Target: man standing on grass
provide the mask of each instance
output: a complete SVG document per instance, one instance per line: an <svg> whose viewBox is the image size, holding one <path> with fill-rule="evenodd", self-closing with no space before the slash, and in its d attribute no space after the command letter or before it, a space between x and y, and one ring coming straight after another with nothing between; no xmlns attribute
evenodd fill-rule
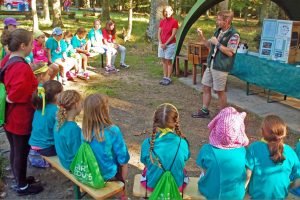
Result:
<svg viewBox="0 0 300 200"><path fill-rule="evenodd" d="M209 117L209 112L208 108L211 100L211 87L217 93L218 97L219 104L220 110L227 106L227 98L225 89L227 80L228 73L232 69L235 56L238 45L240 38L239 33L232 27L231 23L233 19L233 12L229 11L220 11L217 15L216 23L218 27L214 34L214 36L207 40L205 38L201 29L199 27L197 30L201 42L203 42L210 50L207 61L207 68L204 73L202 80L203 88L203 104L201 109L191 115L194 118L205 118Z"/></svg>

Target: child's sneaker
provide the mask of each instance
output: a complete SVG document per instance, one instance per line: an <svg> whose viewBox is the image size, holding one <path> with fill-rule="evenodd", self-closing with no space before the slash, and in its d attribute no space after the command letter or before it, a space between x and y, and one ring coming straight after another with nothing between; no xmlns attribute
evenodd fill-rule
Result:
<svg viewBox="0 0 300 200"><path fill-rule="evenodd" d="M17 190L18 197L19 196L30 195L37 194L43 191L43 187L41 185L37 185L27 184L25 187L21 188L19 187Z"/></svg>
<svg viewBox="0 0 300 200"><path fill-rule="evenodd" d="M122 63L121 62L120 67L125 69L130 67L128 66L130 65L124 64L126 63Z"/></svg>
<svg viewBox="0 0 300 200"><path fill-rule="evenodd" d="M67 80L72 81L74 81L73 75L72 75L70 71L69 70L66 74Z"/></svg>
<svg viewBox="0 0 300 200"><path fill-rule="evenodd" d="M87 79L91 78L89 77L89 73L88 72L84 72L83 74L86 78Z"/></svg>
<svg viewBox="0 0 300 200"><path fill-rule="evenodd" d="M61 81L62 85L66 85L67 81L67 78L63 77L62 77Z"/></svg>
<svg viewBox="0 0 300 200"><path fill-rule="evenodd" d="M79 72L77 75L78 78L85 80L89 79L88 73L87 75L85 72Z"/></svg>
<svg viewBox="0 0 300 200"><path fill-rule="evenodd" d="M108 73L112 73L119 72L119 70L114 67L110 66L106 66L105 68L105 72Z"/></svg>

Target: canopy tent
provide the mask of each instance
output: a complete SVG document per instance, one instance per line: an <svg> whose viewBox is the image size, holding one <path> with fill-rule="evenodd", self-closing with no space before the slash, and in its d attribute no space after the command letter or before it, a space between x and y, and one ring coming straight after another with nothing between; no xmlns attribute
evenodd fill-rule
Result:
<svg viewBox="0 0 300 200"><path fill-rule="evenodd" d="M206 10L223 1L224 0L198 0L195 4L191 9L185 18L178 32L177 37L176 52L176 56L179 55L184 39L190 28L198 19L201 15L205 14ZM291 20L300 20L300 0L271 0L283 9L290 19Z"/></svg>

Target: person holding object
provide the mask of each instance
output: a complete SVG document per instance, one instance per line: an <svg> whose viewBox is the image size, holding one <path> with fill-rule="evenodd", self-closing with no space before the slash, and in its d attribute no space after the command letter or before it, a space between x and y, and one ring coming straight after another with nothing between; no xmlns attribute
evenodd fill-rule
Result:
<svg viewBox="0 0 300 200"><path fill-rule="evenodd" d="M214 34L211 38L207 40L204 36L202 31L199 27L197 30L199 37L200 41L204 43L210 50L207 60L208 66L203 75L202 81L203 87L203 104L201 109L191 115L194 118L205 118L209 117L209 112L208 108L211 100L211 88L217 93L218 97L220 110L226 107L227 103L227 98L225 90L226 86L227 78L228 74L232 68L235 56L240 38L239 34L231 24L233 17L233 12L229 11L220 11L217 15L216 23L218 27Z"/></svg>
<svg viewBox="0 0 300 200"><path fill-rule="evenodd" d="M176 37L175 37L178 27L178 21L172 17L173 13L173 9L169 6L166 6L163 10L163 14L164 18L160 22L158 32L158 39L159 43L158 50L158 57L162 59L163 67L163 71L164 75L163 79L159 82L162 85L168 85L172 83L171 78L170 78L173 71L172 59L174 58L176 46Z"/></svg>

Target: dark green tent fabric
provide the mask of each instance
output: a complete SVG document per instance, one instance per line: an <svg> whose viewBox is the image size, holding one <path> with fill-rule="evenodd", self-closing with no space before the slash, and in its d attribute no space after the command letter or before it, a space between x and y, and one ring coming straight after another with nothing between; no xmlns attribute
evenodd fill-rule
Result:
<svg viewBox="0 0 300 200"><path fill-rule="evenodd" d="M198 0L191 9L185 18L177 34L177 36L176 55L179 55L184 39L190 28L198 18L202 15L210 8L216 4L220 2L222 2L222 0ZM300 20L300 0L271 0L274 2L280 7L284 10L288 17L292 20Z"/></svg>

